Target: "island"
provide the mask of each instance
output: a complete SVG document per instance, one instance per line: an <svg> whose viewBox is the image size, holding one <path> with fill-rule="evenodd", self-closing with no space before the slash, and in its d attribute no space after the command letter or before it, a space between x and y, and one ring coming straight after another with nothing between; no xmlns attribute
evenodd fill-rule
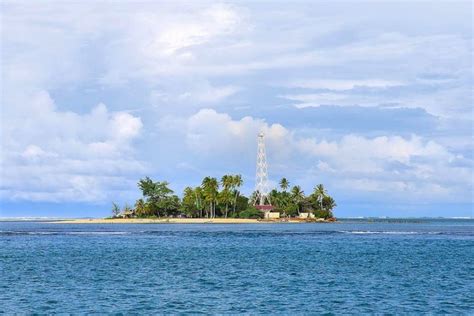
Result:
<svg viewBox="0 0 474 316"><path fill-rule="evenodd" d="M248 197L239 192L243 184L242 175L236 175L223 175L220 180L213 177L205 177L199 186L193 187L189 186L184 189L181 199L170 187L168 181L154 181L148 177L139 180L138 187L141 191L142 195L133 205L125 203L122 207L116 203L112 203L112 216L102 219L78 219L61 221L61 223L202 223L265 223L286 222L290 223L313 222L332 222L337 221L332 212L336 206L336 202L327 192L323 184L316 185L310 194L306 195L299 185L295 185L290 188L290 182L284 177L279 182L279 189L274 189L269 192L267 205L258 205L257 200L259 192L255 191Z"/></svg>

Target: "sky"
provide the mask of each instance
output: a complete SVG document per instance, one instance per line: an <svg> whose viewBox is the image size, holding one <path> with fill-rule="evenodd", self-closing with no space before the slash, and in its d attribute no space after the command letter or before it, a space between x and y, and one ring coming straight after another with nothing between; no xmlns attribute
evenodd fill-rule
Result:
<svg viewBox="0 0 474 316"><path fill-rule="evenodd" d="M243 192L248 195L255 187L256 140L259 131L265 132L270 185L274 187L283 176L293 185L299 184L308 195L318 183L323 183L338 204L334 214L339 217L368 216L410 217L415 216L474 216L473 169L473 3L469 1L326 1L241 1L227 2L205 1L34 1L1 2L1 150L0 217L28 216L97 217L109 215L112 202L132 204L140 195L136 182L146 175L157 181L167 180L179 196L186 185L198 186L203 177L242 174L244 182Z"/></svg>

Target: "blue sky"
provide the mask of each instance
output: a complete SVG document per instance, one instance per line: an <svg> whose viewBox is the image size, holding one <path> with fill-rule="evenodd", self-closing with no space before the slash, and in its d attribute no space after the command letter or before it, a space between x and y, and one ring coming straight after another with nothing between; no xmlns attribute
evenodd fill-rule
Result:
<svg viewBox="0 0 474 316"><path fill-rule="evenodd" d="M146 175L158 180L167 180L179 194L186 185L198 185L206 175L219 177L225 173L241 173L245 181L243 192L250 193L254 186L256 136L259 130L266 132L270 179L273 186L283 175L293 184L300 184L308 194L317 183L324 183L337 202L336 216L473 216L473 96L472 1L320 2L316 1L276 2L237 2L57 1L37 3L22 1L3 1L1 5L1 79L1 216L104 216L109 214L112 201L131 204L139 196L136 181Z"/></svg>

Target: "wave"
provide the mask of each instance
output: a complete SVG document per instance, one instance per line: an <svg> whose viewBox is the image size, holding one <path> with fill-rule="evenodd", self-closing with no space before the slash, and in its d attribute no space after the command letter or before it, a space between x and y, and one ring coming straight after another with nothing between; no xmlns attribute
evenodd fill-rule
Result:
<svg viewBox="0 0 474 316"><path fill-rule="evenodd" d="M292 237L302 236L318 236L341 235L347 234L352 235L446 235L469 236L474 236L474 232L464 231L388 231L354 230L343 230L299 231L242 231L238 232L222 231L159 231L152 230L132 231L0 231L0 236L39 235L37 236L46 235L83 236L103 236L126 235L145 235L159 237L197 237L195 238L214 236L212 237L245 238L271 237L294 236Z"/></svg>
<svg viewBox="0 0 474 316"><path fill-rule="evenodd" d="M93 231L87 232L89 231L82 232L64 232L64 234L71 235L125 235L132 234L132 232L116 231Z"/></svg>
<svg viewBox="0 0 474 316"><path fill-rule="evenodd" d="M3 235L128 235L133 233L134 232L116 231L75 231L71 232L55 231L0 231L0 236Z"/></svg>
<svg viewBox="0 0 474 316"><path fill-rule="evenodd" d="M474 232L470 231L338 231L343 234L362 235L433 235L454 236L474 236Z"/></svg>
<svg viewBox="0 0 474 316"><path fill-rule="evenodd" d="M362 234L360 235L369 234L380 234L399 235L410 235L429 234L440 234L443 232L425 232L405 231L339 231L339 232L347 234Z"/></svg>

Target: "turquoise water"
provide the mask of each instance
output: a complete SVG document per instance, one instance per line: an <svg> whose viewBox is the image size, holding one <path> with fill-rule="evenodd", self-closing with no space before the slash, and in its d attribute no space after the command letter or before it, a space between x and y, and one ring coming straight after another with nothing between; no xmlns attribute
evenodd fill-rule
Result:
<svg viewBox="0 0 474 316"><path fill-rule="evenodd" d="M474 220L409 220L373 222L348 220L332 224L198 225L161 224L115 225L73 225L30 222L0 222L0 313L57 313L153 313L310 314L327 312L338 313L429 313L474 314Z"/></svg>

